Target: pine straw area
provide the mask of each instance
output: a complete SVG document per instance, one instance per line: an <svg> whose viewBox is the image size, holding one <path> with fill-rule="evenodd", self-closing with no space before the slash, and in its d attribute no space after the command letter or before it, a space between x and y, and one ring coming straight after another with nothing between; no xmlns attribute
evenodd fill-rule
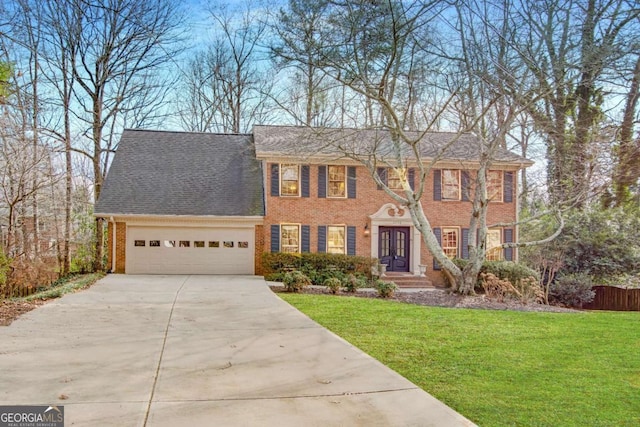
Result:
<svg viewBox="0 0 640 427"><path fill-rule="evenodd" d="M8 326L16 319L23 314L28 312L48 302L48 300L33 300L29 301L17 300L4 300L0 302L0 326Z"/></svg>

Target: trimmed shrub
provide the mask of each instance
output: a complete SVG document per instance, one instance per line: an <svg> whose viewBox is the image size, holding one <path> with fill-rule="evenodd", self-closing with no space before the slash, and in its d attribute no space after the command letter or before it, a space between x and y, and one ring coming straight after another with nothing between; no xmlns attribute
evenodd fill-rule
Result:
<svg viewBox="0 0 640 427"><path fill-rule="evenodd" d="M346 292L352 293L356 292L358 288L366 287L367 281L364 276L357 276L353 274L349 274L343 282L344 287Z"/></svg>
<svg viewBox="0 0 640 427"><path fill-rule="evenodd" d="M369 278L371 274L371 266L377 263L377 260L365 257L338 254L316 253L302 253L298 254L284 253L264 253L262 257L265 270L265 277L269 276L274 273L284 273L295 270L299 270L308 276L314 285L323 285L327 279L334 277L344 281L348 274L353 274L359 277Z"/></svg>
<svg viewBox="0 0 640 427"><path fill-rule="evenodd" d="M324 285L325 286L332 292L330 293L336 294L338 293L342 285L342 281L336 277L332 277L325 280Z"/></svg>
<svg viewBox="0 0 640 427"><path fill-rule="evenodd" d="M380 297L385 298L389 298L393 296L395 292L398 288L396 284L392 282L387 282L379 280L374 281L374 287Z"/></svg>
<svg viewBox="0 0 640 427"><path fill-rule="evenodd" d="M310 279L303 273L299 271L291 271L293 272L288 272L284 275L283 282L286 291L291 292L299 292L305 287L311 285Z"/></svg>
<svg viewBox="0 0 640 427"><path fill-rule="evenodd" d="M581 308L583 304L593 301L596 292L592 290L593 282L589 275L581 273L563 276L557 279L550 287L549 293L551 301L555 303L571 307Z"/></svg>

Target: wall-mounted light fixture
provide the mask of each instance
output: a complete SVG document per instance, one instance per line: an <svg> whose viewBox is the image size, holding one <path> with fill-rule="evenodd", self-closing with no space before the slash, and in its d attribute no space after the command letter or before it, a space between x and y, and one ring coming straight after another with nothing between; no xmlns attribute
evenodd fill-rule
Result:
<svg viewBox="0 0 640 427"><path fill-rule="evenodd" d="M368 227L368 224L365 224L364 229L364 236L368 236L367 237L370 235L370 231Z"/></svg>

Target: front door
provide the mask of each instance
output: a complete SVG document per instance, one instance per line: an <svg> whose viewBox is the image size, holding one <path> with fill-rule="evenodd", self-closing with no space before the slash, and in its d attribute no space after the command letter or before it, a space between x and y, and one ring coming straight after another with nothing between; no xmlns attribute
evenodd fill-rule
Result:
<svg viewBox="0 0 640 427"><path fill-rule="evenodd" d="M409 227L379 227L379 258L381 263L387 265L387 271L396 272L409 272L409 246L410 242L409 235Z"/></svg>

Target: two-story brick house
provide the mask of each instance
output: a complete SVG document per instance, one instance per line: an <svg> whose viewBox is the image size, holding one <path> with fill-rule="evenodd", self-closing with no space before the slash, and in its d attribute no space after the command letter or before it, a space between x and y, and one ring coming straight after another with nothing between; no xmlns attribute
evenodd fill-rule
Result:
<svg viewBox="0 0 640 427"><path fill-rule="evenodd" d="M420 265L427 266L427 276L436 283L441 281L440 274L407 211L383 191L360 162L343 154L355 152L349 142L356 140L359 148L371 149L371 143L376 140L376 153L387 149L385 131L336 130L323 132L302 127L274 126L255 126L251 135L222 135L173 132L125 131L96 209L96 215L109 220L109 242L110 265L113 271L132 273L261 273L260 257L264 251L344 253L379 258L388 270L420 275ZM466 189L477 166L477 139L471 134L455 139L453 134L433 133L425 136L421 152L424 162L431 162L436 154L439 159L424 183L423 207L445 252L451 256L465 257L471 206ZM488 211L488 224L516 222L518 213L516 192L518 171L532 162L505 150L496 154L488 179L491 202ZM516 259L513 249L502 250L498 245L517 239L517 227L489 229L488 245L490 258ZM394 169L378 166L375 171L389 187L401 191L398 176ZM418 185L415 159L408 157L402 170L412 187ZM444 157L438 153L446 146Z"/></svg>
<svg viewBox="0 0 640 427"><path fill-rule="evenodd" d="M437 284L442 280L437 264L424 245L407 209L399 205L376 184L367 168L360 161L344 155L355 151L344 141L354 138L364 141L384 141L386 132L348 130L323 133L299 127L255 126L253 132L257 158L261 161L265 172L265 187L266 209L264 221L266 251L343 253L377 258L387 266L387 271L420 274L420 265L427 266L427 277ZM421 199L424 209L445 252L451 257L466 257L471 206L469 188L474 172L478 167L477 154L478 140L472 135L457 136L451 133L426 134L421 160L428 165L443 146L449 144L445 156L437 162L424 183L425 191ZM517 172L532 162L505 150L497 153L487 178L490 202L487 224L517 223ZM488 233L488 258L514 260L517 255L513 249L501 249L501 243L516 241L517 226L489 228ZM375 167L376 172L389 187L403 193L397 173L391 167ZM408 155L403 170L412 188L416 187L417 171L415 156ZM374 149L384 151L384 144L378 143ZM363 159L369 154L365 147L360 154Z"/></svg>

